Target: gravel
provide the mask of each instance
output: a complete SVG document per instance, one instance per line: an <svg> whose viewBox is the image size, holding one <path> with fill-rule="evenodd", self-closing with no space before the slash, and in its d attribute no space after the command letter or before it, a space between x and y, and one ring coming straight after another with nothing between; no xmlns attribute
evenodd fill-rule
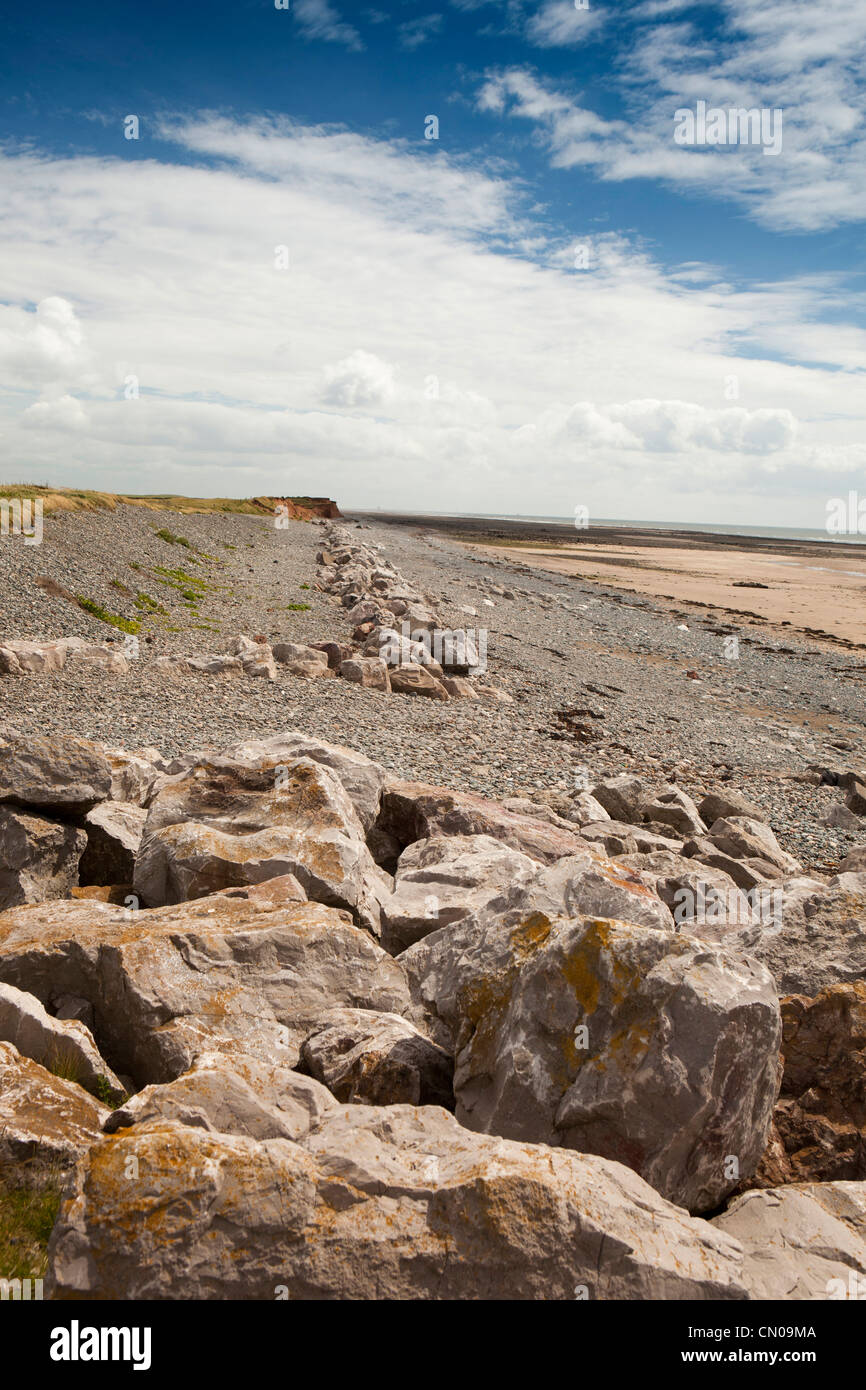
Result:
<svg viewBox="0 0 866 1390"><path fill-rule="evenodd" d="M337 601L315 587L320 526L295 521L282 530L259 518L224 514L181 516L122 505L113 513L68 513L46 518L42 546L25 547L19 537L0 540L0 637L52 638L64 635L123 642L123 633L36 585L41 576L140 625L140 657L126 676L109 676L77 666L48 677L0 677L1 718L27 734L68 732L133 748L157 746L165 755L295 728L363 751L399 775L498 797L571 789L604 776L633 771L655 783L673 779L696 798L722 782L738 787L763 808L783 845L809 868L830 871L866 833L822 826L821 815L844 795L837 787L802 781L814 765L840 770L863 766L866 668L855 654L792 638L782 642L748 620L721 622L716 612L694 613L586 581L543 573L407 527L364 525L357 538L383 546L383 555L432 600L445 623L487 629L488 679L515 697L511 705L455 700L443 705L405 694L387 696L338 680L303 680L279 668L277 682L233 677L168 677L152 666L155 655L223 652L239 632L285 641L350 640L350 625ZM167 611L149 615L134 603L143 591ZM724 639L739 639L739 660L727 659ZM186 538L191 547L158 538L160 528ZM160 574L160 569L197 577L199 586Z"/></svg>

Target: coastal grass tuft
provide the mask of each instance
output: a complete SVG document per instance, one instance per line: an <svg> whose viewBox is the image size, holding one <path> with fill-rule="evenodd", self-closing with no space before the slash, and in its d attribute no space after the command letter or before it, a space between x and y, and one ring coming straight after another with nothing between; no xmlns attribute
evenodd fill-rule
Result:
<svg viewBox="0 0 866 1390"><path fill-rule="evenodd" d="M141 624L137 620L127 619L120 615L110 613L104 606L96 601L78 595L75 600L81 608L95 618L124 632L132 634L139 632Z"/></svg>

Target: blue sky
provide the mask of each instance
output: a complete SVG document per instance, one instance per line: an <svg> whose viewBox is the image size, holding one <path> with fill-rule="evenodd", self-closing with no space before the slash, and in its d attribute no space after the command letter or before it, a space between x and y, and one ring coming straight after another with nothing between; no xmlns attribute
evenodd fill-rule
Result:
<svg viewBox="0 0 866 1390"><path fill-rule="evenodd" d="M576 8L572 0L351 4L336 0L290 0L290 8L246 0L226 6L44 4L13 17L2 55L4 208L0 214L0 428L4 476L89 486L210 493L327 492L352 505L570 514L580 504L596 515L821 526L829 497L866 485L864 272L866 12L846 3L646 0ZM675 112L699 104L780 112L781 151L767 155L760 144L686 148L674 142ZM139 139L124 139L126 116L137 116ZM429 115L438 118L438 140L424 139Z"/></svg>

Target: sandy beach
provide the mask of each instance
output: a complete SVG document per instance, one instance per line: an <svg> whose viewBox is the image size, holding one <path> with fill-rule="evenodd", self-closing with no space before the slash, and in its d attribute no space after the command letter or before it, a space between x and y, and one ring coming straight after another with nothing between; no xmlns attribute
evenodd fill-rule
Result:
<svg viewBox="0 0 866 1390"><path fill-rule="evenodd" d="M848 541L832 542L628 526L589 527L578 534L566 523L509 519L371 513L369 519L446 535L480 555L493 553L541 571L572 576L653 599L683 610L692 606L785 635L801 634L817 642L857 649L866 645L866 546Z"/></svg>
<svg viewBox="0 0 866 1390"><path fill-rule="evenodd" d="M669 546L662 548L618 547L590 544L556 549L497 547L497 553L558 574L571 574L674 603L717 609L741 618L750 616L773 628L788 629L814 637L822 636L855 646L866 646L866 553L860 562L831 555L816 557L770 557L754 549L697 551Z"/></svg>

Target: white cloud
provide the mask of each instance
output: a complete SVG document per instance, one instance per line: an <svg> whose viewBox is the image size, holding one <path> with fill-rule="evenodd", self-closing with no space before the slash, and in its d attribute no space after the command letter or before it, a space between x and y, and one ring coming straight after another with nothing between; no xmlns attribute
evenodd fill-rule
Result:
<svg viewBox="0 0 866 1390"><path fill-rule="evenodd" d="M362 50L364 46L356 29L351 25L343 21L339 13L329 0L293 0L293 7L296 18L305 36L309 38L342 44L348 48L357 51Z"/></svg>
<svg viewBox="0 0 866 1390"><path fill-rule="evenodd" d="M654 179L740 204L762 225L783 230L819 230L866 217L866 93L861 76L866 53L866 7L852 7L849 0L827 0L819 6L808 0L787 0L768 8L763 0L723 0L715 9L720 27L709 44L678 2L649 6L641 0L625 13L630 26L614 75L628 119L605 120L565 87L517 66L488 74L478 93L478 108L531 121L548 149L551 165L562 168L589 166L604 180ZM713 107L782 111L782 152L767 158L759 145L738 144L736 148L684 147L673 142L675 109L694 109L699 100ZM536 26L558 7L546 4L535 17Z"/></svg>
<svg viewBox="0 0 866 1390"><path fill-rule="evenodd" d="M359 349L335 365L326 365L324 372L325 382L322 394L322 401L344 407L383 406L395 396L394 368L371 353Z"/></svg>
<svg viewBox="0 0 866 1390"><path fill-rule="evenodd" d="M398 26L399 39L401 46L411 51L421 46L434 36L439 33L442 27L443 17L441 13L432 13L406 22Z"/></svg>
<svg viewBox="0 0 866 1390"><path fill-rule="evenodd" d="M537 10L529 16L526 28L527 36L532 43L541 47L574 46L582 44L597 36L597 31L602 27L605 18L603 10L599 6L577 9L573 0L544 0Z"/></svg>
<svg viewBox="0 0 866 1390"><path fill-rule="evenodd" d="M570 514L578 501L597 515L644 515L776 521L785 505L789 524L823 524L825 496L856 478L866 430L866 409L851 390L866 360L866 334L845 319L847 284L829 275L736 289L696 261L669 275L623 237L590 235L591 269L575 270L571 249L539 239L508 181L436 153L322 128L200 118L171 124L172 139L205 164L21 154L0 156L6 198L0 211L0 344L16 392L0 397L1 446L14 471L65 483L138 491L329 493L348 505ZM140 398L124 400L121 384L130 373L139 380ZM274 247L290 246L290 269L275 268Z"/></svg>

